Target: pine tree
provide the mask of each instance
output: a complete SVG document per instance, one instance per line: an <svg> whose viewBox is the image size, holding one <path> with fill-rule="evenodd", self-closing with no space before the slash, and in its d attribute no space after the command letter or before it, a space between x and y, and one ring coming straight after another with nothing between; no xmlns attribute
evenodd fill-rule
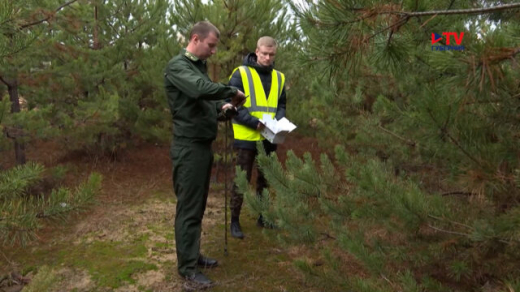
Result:
<svg viewBox="0 0 520 292"><path fill-rule="evenodd" d="M394 4L371 6L371 2L355 1L331 1L301 12L301 25L309 31L310 48L307 53L308 59L326 61L331 75L331 90L324 90L324 86L317 86L313 91L325 91L323 98L317 97L316 103L333 104L330 110L319 118L332 124L324 131L328 134L335 128L347 129L351 135L342 136L369 151L383 157L392 157L397 165L419 156L428 163L440 163L447 161L453 166L458 164L456 177L467 184L466 191L480 194L499 185L508 186L517 163L514 147L517 141L515 125L516 117L510 110L518 107L518 100L515 96L518 85L513 59L520 52L513 39L504 39L505 35L518 35L518 21L513 17L519 10L511 10L486 8L476 16L474 7L487 2L475 2L474 6L450 1L427 2L412 1ZM431 33L435 31L465 31L463 42L465 51L431 51ZM487 183L480 185L477 178L470 174L472 170L486 178ZM451 15L443 15L439 10L467 9ZM492 23L485 19L503 20L491 31ZM346 109L353 120L340 118ZM378 145L371 146L371 141L380 141ZM333 108L341 108L343 113L335 112Z"/></svg>
<svg viewBox="0 0 520 292"><path fill-rule="evenodd" d="M80 211L92 203L101 186L101 175L92 173L86 182L80 185L74 190L63 187L46 190L37 187L44 177L44 166L33 163L29 163L0 173L0 245L13 245L18 243L25 244L29 241L34 240L36 232L43 226L43 221L51 219L64 219L67 213ZM60 168L55 174L55 179L60 179Z"/></svg>
<svg viewBox="0 0 520 292"><path fill-rule="evenodd" d="M472 1L468 2L446 1L346 1L307 2L305 6L293 6L297 13L305 47L301 50L309 72L317 72L304 87L295 90L312 95L301 103L316 119L317 135L322 141L339 143L334 163L319 170L309 156L300 159L289 153L285 167L278 162L262 156L258 160L270 183L269 200L258 201L241 176L238 180L250 206L281 228L279 238L290 244L305 243L333 268L316 268L305 259L294 262L296 266L326 289L365 291L474 291L485 287L499 291L516 287L519 276L516 267L520 259L518 230L518 121L517 116L519 79L517 67L519 49L516 40L520 34L518 19L519 5L510 1ZM464 51L439 51L431 46L431 34L444 32L464 32ZM345 276L345 264L337 258L350 258L365 276ZM331 173L343 174L326 188Z"/></svg>
<svg viewBox="0 0 520 292"><path fill-rule="evenodd" d="M166 2L161 0L153 1L98 1L82 5L64 15L64 19L75 21L72 26L66 21L56 27L57 32L52 39L52 48L48 57L54 61L48 72L53 80L61 85L38 93L38 102L44 103L50 91L55 90L52 94L63 93L60 98L53 100L53 111L54 122L61 130L62 139L66 142L68 147L91 149L95 152L100 151L114 152L134 136L155 139L164 139L168 125L162 86L162 68L167 59L163 54L157 54L159 39L165 32L164 15L166 8Z"/></svg>
<svg viewBox="0 0 520 292"><path fill-rule="evenodd" d="M22 3L11 1L2 1L2 14L0 14L0 41L2 41L2 45L0 45L0 53L2 57L0 60L1 69L0 74L0 82L4 84L7 88L11 105L11 114L18 115L21 110L19 91L21 84L20 76L22 72L30 70L34 63L28 62L28 58L20 58L21 55L26 56L30 54L34 48L34 44L38 39L40 34L44 31L45 25L41 24L50 21L54 14L75 1L70 2L61 6L55 1L50 0L48 1L29 1ZM3 129L7 137L13 140L17 165L26 163L25 152L25 143L24 139L26 135L24 125L20 121L24 119L20 119L11 124L4 125Z"/></svg>
<svg viewBox="0 0 520 292"><path fill-rule="evenodd" d="M29 21L20 15L17 21L5 22L18 25L17 30L33 28L34 38L24 50L12 55L4 75L17 73L17 90L27 99L27 110L7 115L2 122L6 131L14 127L15 122L23 122L23 131L8 131L11 135L26 142L39 138L55 139L70 149L90 149L94 152L105 151L113 152L126 144L130 137L139 137L155 140L164 140L169 127L162 85L162 69L168 58L162 51L163 43L161 39L167 32L165 24L166 1L153 0L149 1L103 1L81 2L72 1L62 5L48 3L44 7L41 2L15 10L22 11L32 9L40 13L33 13ZM60 7L53 10L47 7ZM25 36L23 30L20 35Z"/></svg>
<svg viewBox="0 0 520 292"><path fill-rule="evenodd" d="M125 142L132 135L150 139L164 138L169 125L166 115L162 84L162 68L167 60L161 51L164 45L160 38L166 31L165 22L166 2L161 0L141 1L71 1L64 3L49 0L29 2L4 1L0 22L0 34L4 41L0 47L2 66L0 70L0 79L7 87L11 100L2 97L0 104L0 126L5 134L0 140L1 151L8 150L5 137L14 139L19 163L23 163L23 145L28 145L38 139L52 139L72 149L113 150ZM66 213L80 210L91 203L100 186L101 177L95 173L90 176L89 181L73 190L62 187L38 192L39 187L47 177L42 166L30 162L26 166L1 171L0 176L0 224L2 244L22 242L32 239L45 218L63 218ZM22 109L19 101L22 95L27 102Z"/></svg>
<svg viewBox="0 0 520 292"><path fill-rule="evenodd" d="M233 69L241 64L243 57L256 48L256 42L260 36L269 35L276 39L280 44L279 52L283 52L285 44L295 37L294 32L295 28L288 13L288 7L283 2L270 0L252 1L212 1L205 3L199 0L193 1L178 0L173 2L170 12L170 22L176 26L175 30L182 47L187 44L190 27L198 21L207 20L214 24L220 31L220 45L216 55L209 59L209 72L212 79L216 81L227 82Z"/></svg>

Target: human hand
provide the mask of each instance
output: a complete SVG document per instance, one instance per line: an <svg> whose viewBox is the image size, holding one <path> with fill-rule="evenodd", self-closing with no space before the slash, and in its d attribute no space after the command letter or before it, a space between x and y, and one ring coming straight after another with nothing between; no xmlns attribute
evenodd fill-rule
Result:
<svg viewBox="0 0 520 292"><path fill-rule="evenodd" d="M238 112L235 106L234 107L231 103L227 103L223 105L221 109L222 109L222 115L227 119L231 119L238 115Z"/></svg>
<svg viewBox="0 0 520 292"><path fill-rule="evenodd" d="M265 127L265 125L263 123L259 122L257 126L257 129L258 131L262 131Z"/></svg>
<svg viewBox="0 0 520 292"><path fill-rule="evenodd" d="M246 100L246 97L242 91L238 90L237 89L237 94L232 98L231 103L232 105L236 107L240 106L244 104Z"/></svg>
<svg viewBox="0 0 520 292"><path fill-rule="evenodd" d="M222 111L225 111L233 107L235 107L230 103L225 103L221 108Z"/></svg>

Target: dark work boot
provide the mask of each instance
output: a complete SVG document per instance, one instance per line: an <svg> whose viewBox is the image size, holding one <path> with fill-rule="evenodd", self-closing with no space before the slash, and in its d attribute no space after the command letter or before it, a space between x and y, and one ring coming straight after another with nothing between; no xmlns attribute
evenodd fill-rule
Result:
<svg viewBox="0 0 520 292"><path fill-rule="evenodd" d="M200 253L197 263L197 265L203 268L213 268L218 266L218 261L214 259L206 257L201 254Z"/></svg>
<svg viewBox="0 0 520 292"><path fill-rule="evenodd" d="M245 237L241 229L241 228L240 224L238 220L232 218L231 224L230 226L231 236L237 238L242 239Z"/></svg>
<svg viewBox="0 0 520 292"><path fill-rule="evenodd" d="M197 291L204 290L213 286L213 281L212 281L203 274L202 273L198 271L190 275L184 277L186 281L184 285L185 292L186 291Z"/></svg>

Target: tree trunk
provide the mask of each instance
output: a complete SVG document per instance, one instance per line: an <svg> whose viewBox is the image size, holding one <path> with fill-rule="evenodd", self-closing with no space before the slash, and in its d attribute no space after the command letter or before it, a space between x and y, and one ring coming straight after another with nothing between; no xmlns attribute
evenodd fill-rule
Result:
<svg viewBox="0 0 520 292"><path fill-rule="evenodd" d="M219 81L220 67L217 65L219 64L211 63L210 66L209 74L210 76L210 80L211 78L213 82L217 82Z"/></svg>
<svg viewBox="0 0 520 292"><path fill-rule="evenodd" d="M17 165L22 165L26 163L25 146L24 142L19 141L19 138L23 136L18 133L23 133L22 127L19 125L17 125L16 128L18 130L13 139L14 139L15 157ZM10 97L11 105L11 113L20 113L20 105L18 91L18 81L19 80L15 79L7 82L8 92Z"/></svg>
<svg viewBox="0 0 520 292"><path fill-rule="evenodd" d="M98 3L94 4L94 21L93 40L93 48L94 50L98 50L100 47L98 31L98 8L97 4Z"/></svg>

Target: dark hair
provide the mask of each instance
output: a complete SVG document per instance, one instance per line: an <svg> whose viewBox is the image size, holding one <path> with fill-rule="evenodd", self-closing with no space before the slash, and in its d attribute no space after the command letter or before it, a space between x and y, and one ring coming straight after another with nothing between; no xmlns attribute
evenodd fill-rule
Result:
<svg viewBox="0 0 520 292"><path fill-rule="evenodd" d="M211 32L215 33L216 37L220 39L220 33L218 29L213 24L208 21L200 21L195 24L191 29L189 37L190 41L193 36L193 35L197 34L202 40L206 38L210 32Z"/></svg>

